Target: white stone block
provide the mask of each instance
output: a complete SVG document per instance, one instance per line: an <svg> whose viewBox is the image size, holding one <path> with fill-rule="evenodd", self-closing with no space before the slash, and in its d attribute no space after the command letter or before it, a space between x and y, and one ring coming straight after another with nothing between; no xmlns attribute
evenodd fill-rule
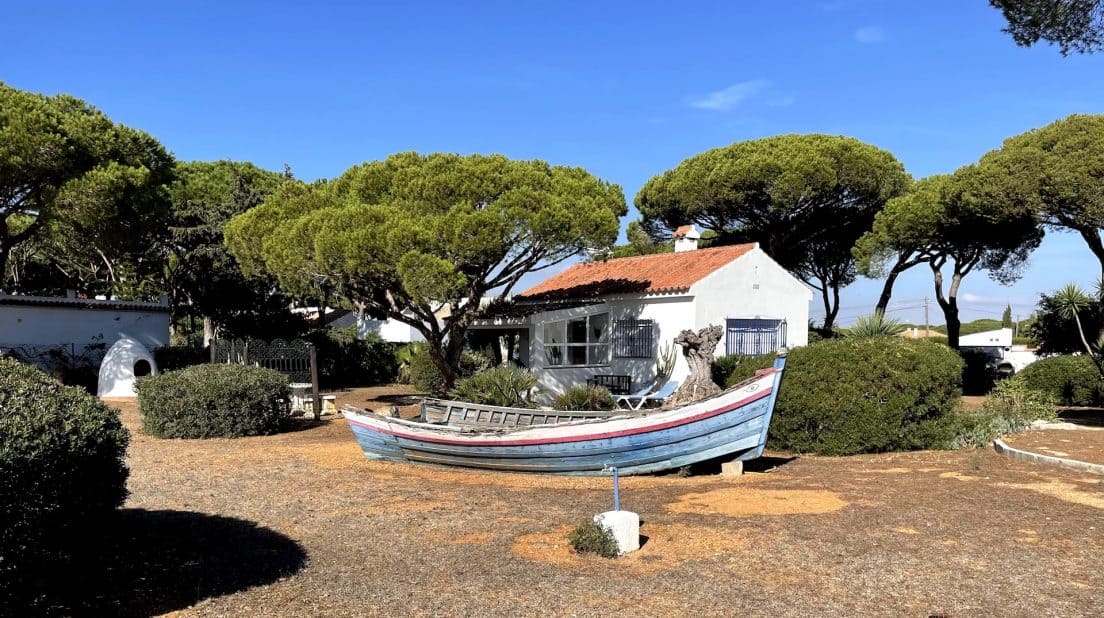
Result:
<svg viewBox="0 0 1104 618"><path fill-rule="evenodd" d="M637 513L622 510L604 512L595 516L594 521L610 531L616 541L621 555L640 549L640 538L639 531L640 521Z"/></svg>

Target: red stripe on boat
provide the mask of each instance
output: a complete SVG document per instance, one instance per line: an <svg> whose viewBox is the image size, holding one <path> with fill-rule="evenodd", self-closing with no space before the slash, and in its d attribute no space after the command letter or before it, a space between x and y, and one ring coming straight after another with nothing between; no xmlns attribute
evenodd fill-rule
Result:
<svg viewBox="0 0 1104 618"><path fill-rule="evenodd" d="M348 418L350 423L357 425L369 430L417 441L470 446L522 446L585 441L611 438L657 431L702 420L728 412L768 396L774 390L772 386L723 408L712 410L682 419L677 419L654 425L617 431L584 435L522 440L496 440L456 439L422 435L404 431L371 426Z"/></svg>

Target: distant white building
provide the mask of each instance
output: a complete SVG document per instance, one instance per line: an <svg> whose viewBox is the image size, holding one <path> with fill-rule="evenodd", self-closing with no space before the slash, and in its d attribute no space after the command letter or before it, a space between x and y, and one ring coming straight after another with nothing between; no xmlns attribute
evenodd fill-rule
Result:
<svg viewBox="0 0 1104 618"><path fill-rule="evenodd" d="M1007 376L1012 375L1038 359L1036 353L1025 346L1013 344L1013 328L1004 328L996 330L987 331L960 336L959 349L970 349L979 351L991 357L991 368L997 373Z"/></svg>
<svg viewBox="0 0 1104 618"><path fill-rule="evenodd" d="M393 319L379 320L365 317L357 325L357 332L358 338L364 338L370 333L377 333L383 341L395 343L407 343L425 341L421 333L416 329L408 324Z"/></svg>
<svg viewBox="0 0 1104 618"><path fill-rule="evenodd" d="M965 347L977 348L986 347L1011 348L1013 344L1013 329L1009 328L996 329L998 330L987 331L960 336L959 344L960 348Z"/></svg>

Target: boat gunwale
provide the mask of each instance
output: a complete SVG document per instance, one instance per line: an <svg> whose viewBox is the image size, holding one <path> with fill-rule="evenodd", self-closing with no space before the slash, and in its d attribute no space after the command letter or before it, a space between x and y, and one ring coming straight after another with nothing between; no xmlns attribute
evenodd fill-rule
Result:
<svg viewBox="0 0 1104 618"><path fill-rule="evenodd" d="M537 425L512 428L474 429L423 423L372 415L363 415L346 409L342 410L348 422L366 430L411 440L471 446L520 446L608 439L659 431L667 428L691 423L736 410L771 395L774 389L772 382L768 387L751 392L745 397L713 407L706 406L710 402L740 393L736 392L766 378L773 378L775 372L762 372L753 378L733 387L710 399L643 415L626 415L622 417L589 419L566 423ZM599 433L565 433L566 430L609 424L622 421L642 420L665 413L669 418L652 425L625 428ZM518 435L541 430L554 430L560 435L537 437L513 437ZM695 405L702 409L681 417ZM403 427L413 431L407 434Z"/></svg>
<svg viewBox="0 0 1104 618"><path fill-rule="evenodd" d="M704 400L693 402L670 408L659 408L637 411L624 409L624 414L581 419L562 423L549 423L521 426L500 427L496 426L478 427L430 423L380 415L374 412L347 404L343 405L340 411L347 420L350 413L356 416L379 419L388 423L436 432L446 431L464 435L501 435L534 429L571 427L596 423L603 423L634 418L642 418L652 415L675 412L691 406L700 405L714 399L718 399L747 386L767 376L771 376L783 370L775 367L770 367L756 371L755 375L725 389L716 395ZM494 407L498 410L520 411L530 413L538 410L522 408ZM370 429L376 429L360 423L360 425ZM587 412L581 410L565 412Z"/></svg>

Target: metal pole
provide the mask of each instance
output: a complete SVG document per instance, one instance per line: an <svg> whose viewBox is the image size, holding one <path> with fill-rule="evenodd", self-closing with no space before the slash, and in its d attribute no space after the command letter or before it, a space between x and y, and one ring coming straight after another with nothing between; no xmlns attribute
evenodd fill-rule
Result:
<svg viewBox="0 0 1104 618"><path fill-rule="evenodd" d="M317 348L312 344L308 344L310 359L310 367L312 387L312 404L314 420L320 420L322 407L322 402L319 393L319 384L317 362Z"/></svg>
<svg viewBox="0 0 1104 618"><path fill-rule="evenodd" d="M620 511L619 475L617 467L612 467L614 498L613 511Z"/></svg>

